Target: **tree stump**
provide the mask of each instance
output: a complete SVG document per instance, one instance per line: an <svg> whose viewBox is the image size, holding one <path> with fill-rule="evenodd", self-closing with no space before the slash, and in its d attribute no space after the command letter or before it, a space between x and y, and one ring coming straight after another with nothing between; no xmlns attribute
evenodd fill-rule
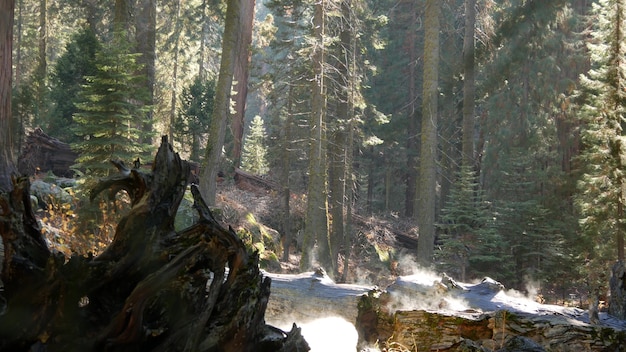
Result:
<svg viewBox="0 0 626 352"><path fill-rule="evenodd" d="M129 194L132 207L128 215L119 221L113 241L101 255L94 257L73 256L66 262L62 255L50 252L40 232L30 206L28 179L15 180L12 193L0 195L0 232L4 245L1 278L4 284L0 305L0 350L95 351L308 351L308 346L296 326L288 333L267 325L264 316L270 292L271 280L260 273L257 254L248 252L233 230L222 227L213 217L195 185L191 186L195 208L201 217L197 223L179 233L174 230L174 217L186 189L191 167L175 153L164 136L150 172L122 168L119 174L101 181L93 191L92 197L106 190L113 194L123 190Z"/></svg>

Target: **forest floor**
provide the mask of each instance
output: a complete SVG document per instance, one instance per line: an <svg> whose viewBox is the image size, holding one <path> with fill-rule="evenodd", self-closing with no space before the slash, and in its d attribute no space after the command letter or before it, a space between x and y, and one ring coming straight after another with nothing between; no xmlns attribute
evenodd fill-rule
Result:
<svg viewBox="0 0 626 352"><path fill-rule="evenodd" d="M248 234L251 238L247 238L261 254L262 269L276 273L300 273L300 249L306 204L306 199L304 195L292 193L290 201L293 243L290 247L290 254L288 262L278 261L282 257L281 230L280 197L276 191L246 183L236 185L233 180L223 180L218 183L216 202L217 216L225 226L230 226L240 234ZM345 283L352 283L383 287L389 286L399 275L409 275L414 273L416 266L414 258L406 243L396 241L396 234L400 233L406 239L416 241L414 225L393 216L386 218L379 216L360 216L354 215L352 225L354 234L349 260L349 270ZM117 215L105 220L100 226L100 231L109 234L98 236L77 236L73 234L80 216L75 204L69 204L65 201L48 202L46 209L39 208L35 212L50 246L69 257L74 252L84 254L90 251L97 254L107 246L107 240L111 240L116 225L115 220L123 213L116 209ZM345 256L339 255L339 272L324 268L335 281L340 282L344 265ZM54 192L61 192L53 186L60 181L49 179L32 180L37 189L42 186L40 181L52 188ZM71 188L65 188L74 197L74 192ZM183 201L181 208L191 206ZM33 193L42 193L31 187ZM92 248L86 248L89 241ZM188 213L194 212L189 208Z"/></svg>
<svg viewBox="0 0 626 352"><path fill-rule="evenodd" d="M243 237L244 241L260 252L262 269L268 272L294 274L300 272L300 250L306 205L306 197L302 194L292 193L290 200L293 243L290 247L289 261L282 261L281 226L281 198L277 191L269 188L249 183L224 179L218 182L216 202L216 216L226 226L230 226ZM366 216L354 215L352 219L353 236L346 281L342 280L345 256L339 255L338 272L324 268L334 282L374 286L386 288L400 276L408 276L420 272L415 260L413 246L417 240L415 224L392 215L384 216ZM103 250L112 238L116 224L115 219L109 219L109 225L99 225L102 231L108 230L109 237L79 236L72 234L78 216L75 210L75 205L60 202L53 207L48 206L47 210L38 209L35 213L41 224L44 233L51 247L62 252L68 257L74 252L84 254L91 251L95 254ZM184 207L187 214L194 213L190 206L190 202L183 201L180 208ZM546 301L554 303L568 303L550 298L544 293ZM52 184L59 180L42 179L40 180ZM90 241L91 248L87 248L85 240ZM123 212L117 213L117 220Z"/></svg>
<svg viewBox="0 0 626 352"><path fill-rule="evenodd" d="M346 283L351 283L385 287L390 284L400 275L412 274L417 266L409 250L396 240L394 233L404 233L411 237L411 224L391 216L387 218L372 216L368 217L356 216L352 225L355 235L352 240ZM273 239L276 243L281 239L278 231L281 227L280 220L280 198L276 192L247 184L239 185L226 181L219 184L216 205L221 209L223 222L237 230L250 227L249 214L253 215L258 222L268 229L271 234L278 237ZM280 261L279 265L269 265L264 269L270 272L285 273L300 273L300 247L302 240L306 202L304 195L292 194L290 201L294 242L290 248L289 262ZM342 272L344 265L344 255L339 255L339 272L333 274L328 268L324 268L337 282L341 281ZM282 258L282 253L275 253L278 258ZM266 249L271 247L266 244Z"/></svg>

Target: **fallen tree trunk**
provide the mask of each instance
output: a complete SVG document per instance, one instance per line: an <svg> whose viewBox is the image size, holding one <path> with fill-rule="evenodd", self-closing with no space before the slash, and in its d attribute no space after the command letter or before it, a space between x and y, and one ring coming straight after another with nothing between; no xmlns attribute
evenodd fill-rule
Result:
<svg viewBox="0 0 626 352"><path fill-rule="evenodd" d="M105 190L115 193L122 190L128 193L132 206L130 213L119 221L113 241L101 255L94 257L73 256L66 263L63 256L49 251L30 208L28 179L15 180L13 192L0 195L0 232L4 246L2 276L4 291L0 301L4 307L0 314L0 350L99 351L307 351L308 347L295 324L289 334L265 324L265 312L270 292L271 279L263 276L258 267L258 255L249 253L232 229L225 229L215 220L194 185L192 191L200 221L181 232L174 231L174 216L186 189L190 171L189 163L180 159L164 137L149 174L134 168L104 180L94 189L92 197Z"/></svg>
<svg viewBox="0 0 626 352"><path fill-rule="evenodd" d="M358 315L355 326L359 334L359 348L377 345L381 350L434 351L459 352L463 351L500 352L516 351L593 352L626 350L626 322L605 314L601 314L601 325L589 324L588 313L580 309L543 304L515 295L508 295L500 283L487 278L478 284L456 283L445 275L442 280L414 276L400 278L385 291L374 290L360 297Z"/></svg>
<svg viewBox="0 0 626 352"><path fill-rule="evenodd" d="M48 135L39 127L27 135L24 146L18 160L18 169L20 173L25 174L32 175L39 171L44 172L52 171L55 175L62 177L72 177L74 172L71 168L75 161L78 155L71 149L70 145Z"/></svg>
<svg viewBox="0 0 626 352"><path fill-rule="evenodd" d="M306 322L323 317L340 317L351 323L356 321L358 310L357 304L360 296L365 294L372 288L368 286L335 283L321 268L313 272L309 272L298 274L282 274L266 273L272 280L272 288L266 316L269 321L291 321Z"/></svg>

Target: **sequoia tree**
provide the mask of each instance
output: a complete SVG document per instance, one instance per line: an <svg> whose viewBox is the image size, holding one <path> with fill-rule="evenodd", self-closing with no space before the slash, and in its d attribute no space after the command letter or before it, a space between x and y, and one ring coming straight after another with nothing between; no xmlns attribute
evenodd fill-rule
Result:
<svg viewBox="0 0 626 352"><path fill-rule="evenodd" d="M424 71L423 94L423 114L420 156L418 198L417 210L419 233L417 255L419 263L425 266L430 265L433 261L435 229L436 183L437 169L437 143L438 110L437 106L438 88L439 40L439 28L440 2L436 0L427 0L425 14Z"/></svg>
<svg viewBox="0 0 626 352"><path fill-rule="evenodd" d="M233 81L240 43L247 38L246 31L252 29L244 24L248 22L246 16L253 16L254 11L246 11L249 2L254 3L254 0L228 0L222 46L222 53L220 65L220 70L217 83L214 104L215 115L212 119L209 131L209 141L207 145L206 154L200 181L200 187L204 197L209 205L214 205L216 193L216 178L219 170L228 119L231 111L231 97Z"/></svg>
<svg viewBox="0 0 626 352"><path fill-rule="evenodd" d="M14 8L15 2L10 0L0 2L0 191L6 191L11 189L11 175L15 170L15 162L13 153L11 121L12 115L11 110L12 52L13 30Z"/></svg>

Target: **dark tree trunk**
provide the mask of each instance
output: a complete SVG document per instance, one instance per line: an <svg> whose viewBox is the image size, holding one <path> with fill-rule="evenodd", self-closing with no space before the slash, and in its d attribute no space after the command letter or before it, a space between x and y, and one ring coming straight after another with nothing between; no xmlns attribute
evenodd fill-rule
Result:
<svg viewBox="0 0 626 352"><path fill-rule="evenodd" d="M11 110L12 70L12 45L15 1L2 1L0 4L0 191L7 191L11 189L11 175L15 170L15 163L13 153L13 140L11 124L12 115ZM5 211L0 208L0 212Z"/></svg>
<svg viewBox="0 0 626 352"><path fill-rule="evenodd" d="M131 199L132 210L118 224L113 242L97 257L74 256L66 263L63 256L49 252L30 207L28 178L17 180L11 193L0 194L0 230L3 245L2 278L4 289L0 302L0 350L22 351L37 348L53 351L304 351L309 349L296 326L288 334L265 324L265 311L269 297L271 280L262 275L258 267L258 255L249 253L232 229L224 229L213 217L194 184L191 189L200 219L196 224L178 233L174 231L174 216L187 187L191 165L178 157L164 136L150 174L137 169L127 170L101 181L92 192L92 197L106 190L111 196L124 189Z"/></svg>
<svg viewBox="0 0 626 352"><path fill-rule="evenodd" d="M610 292L609 314L619 319L626 319L626 267L623 261L617 261L612 268L612 273L609 284Z"/></svg>
<svg viewBox="0 0 626 352"><path fill-rule="evenodd" d="M242 2L240 19L241 37L238 43L237 54L235 59L234 76L236 83L234 83L234 90L236 93L232 98L234 102L234 111L231 118L231 129L234 139L232 153L232 159L236 168L241 166L242 143L243 141L246 101L248 93L249 67L251 56L250 48L252 40L252 30L254 19L255 0L247 0Z"/></svg>

